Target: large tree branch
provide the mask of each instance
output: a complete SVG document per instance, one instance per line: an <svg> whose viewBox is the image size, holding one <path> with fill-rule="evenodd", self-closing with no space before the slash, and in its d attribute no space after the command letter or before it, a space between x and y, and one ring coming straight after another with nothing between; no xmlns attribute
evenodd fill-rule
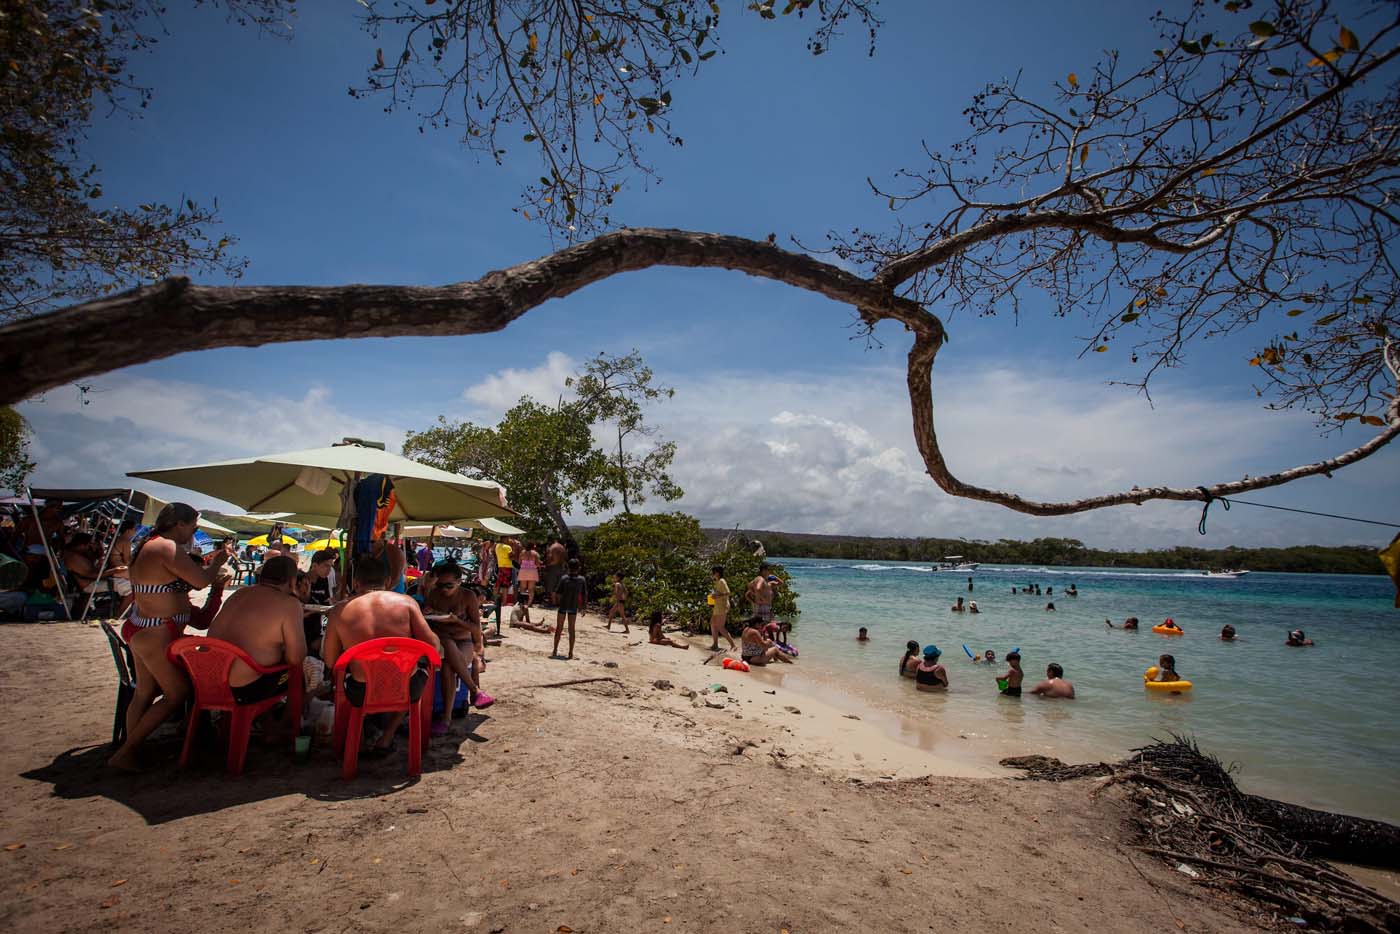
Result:
<svg viewBox="0 0 1400 934"><path fill-rule="evenodd" d="M622 230L468 282L438 287L355 285L332 287L270 286L246 287L197 286L182 277L0 327L0 404L19 402L33 394L104 372L196 350L321 339L472 334L499 331L530 309L619 273L659 266L726 268L784 282L857 307L868 320L889 317L908 321L923 313L916 303L896 297L886 288L806 255L785 251L769 243L724 235L646 228Z"/></svg>
<svg viewBox="0 0 1400 934"><path fill-rule="evenodd" d="M951 495L991 502L1032 515L1061 515L1150 500L1201 500L1275 486L1306 476L1326 473L1367 457L1400 434L1400 391L1386 409L1384 430L1358 447L1330 459L1254 478L1195 488L1151 487L1063 502L1043 502L968 484L953 476L942 455L934 427L932 367L947 335L939 318L877 280L867 280L813 258L740 237L662 229L635 229L616 232L469 282L440 287L350 285L341 287L202 287L180 278L0 328L0 405L18 402L38 392L103 372L195 350L330 338L454 335L497 331L539 304L619 273L661 265L733 269L806 289L856 307L867 326L896 319L915 335L908 359L908 384L916 443L933 481ZM1400 354L1388 341L1383 351L1390 374L1400 383Z"/></svg>

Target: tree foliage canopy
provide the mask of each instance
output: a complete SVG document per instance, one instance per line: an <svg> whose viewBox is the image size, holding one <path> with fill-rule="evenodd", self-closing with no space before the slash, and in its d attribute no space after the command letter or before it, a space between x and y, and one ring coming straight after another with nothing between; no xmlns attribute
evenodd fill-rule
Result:
<svg viewBox="0 0 1400 934"><path fill-rule="evenodd" d="M387 45L377 48L364 85L350 90L351 95L384 98L386 110L411 107L427 126L458 129L466 146L501 163L522 148L539 164L541 176L523 190L519 211L570 239L609 229L614 198L635 176L650 182L656 177L644 147L654 137L677 147L684 143L673 122L673 88L720 52L721 5L713 0L461 0L420 5L387 0L363 0L368 31ZM813 54L822 54L849 19L862 24L874 40L876 0L754 0L746 8L764 21L792 15L816 21L807 43Z"/></svg>
<svg viewBox="0 0 1400 934"><path fill-rule="evenodd" d="M609 576L620 573L628 584L629 602L639 622L644 622L657 609L676 621L695 627L707 626L711 612L706 600L711 591L713 566L723 566L732 593L729 620L734 625L752 614L752 607L744 599L745 587L758 573L761 559L753 555L747 541L730 536L716 542L709 541L695 518L678 512L667 513L619 515L585 534L580 541L585 568L593 593L604 594ZM797 596L784 569L775 563L770 571L785 582L774 594L774 613L779 617L794 618L798 615Z"/></svg>
<svg viewBox="0 0 1400 934"><path fill-rule="evenodd" d="M36 466L28 455L27 441L30 435L30 429L25 419L12 407L0 405L0 489L8 490L17 495L22 494L29 475Z"/></svg>
<svg viewBox="0 0 1400 934"><path fill-rule="evenodd" d="M635 350L624 356L602 354L585 364L582 373L569 380L579 397L547 405L525 396L493 428L439 418L437 425L421 432L409 432L404 444L404 455L447 470L492 480L506 487L511 506L541 527L553 528L560 536L570 533L566 516L576 510L590 515L610 510L619 503L642 503L649 492L671 501L682 493L666 471L675 449L668 441L650 445L644 450L623 446L630 434L650 437L655 433L643 421L642 402L671 396L672 390L651 385L653 374ZM617 436L617 452L606 453L594 439L594 426Z"/></svg>
<svg viewBox="0 0 1400 934"><path fill-rule="evenodd" d="M129 206L110 205L103 196L99 167L86 160L82 149L95 107L135 116L149 104L151 90L138 84L129 67L129 57L152 47L159 32L160 6L145 0L8 0L0 12L0 322L158 279L180 270L239 277L247 263L232 253L233 237L217 232L217 203L205 208L191 197ZM270 28L279 25L292 0L193 0L224 8L232 18Z"/></svg>

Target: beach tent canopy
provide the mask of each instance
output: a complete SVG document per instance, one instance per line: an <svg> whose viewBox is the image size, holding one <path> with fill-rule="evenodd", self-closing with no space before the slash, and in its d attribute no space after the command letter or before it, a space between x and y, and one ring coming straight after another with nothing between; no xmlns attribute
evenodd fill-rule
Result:
<svg viewBox="0 0 1400 934"><path fill-rule="evenodd" d="M496 535L513 535L517 536L527 534L524 530L494 518L485 517L478 519L469 519L463 520L462 524L470 528L478 528Z"/></svg>
<svg viewBox="0 0 1400 934"><path fill-rule="evenodd" d="M127 475L186 488L235 504L252 513L282 511L313 519L330 517L331 525L341 513L341 489L367 474L382 474L392 479L397 497L389 521L450 522L463 518L503 517L516 515L505 504L505 491L497 484L451 473L375 448L350 444L254 457L202 465L135 471Z"/></svg>
<svg viewBox="0 0 1400 934"><path fill-rule="evenodd" d="M472 529L462 528L454 524L433 525L407 525L402 528L402 533L405 537L416 538L430 538L428 537L455 539L464 539L471 538L473 534Z"/></svg>
<svg viewBox="0 0 1400 934"><path fill-rule="evenodd" d="M153 527L160 512L168 503L163 500L148 494L136 494L144 498L145 502L141 524ZM232 530L205 518L201 514L197 521L197 528L223 536L236 537L236 533Z"/></svg>

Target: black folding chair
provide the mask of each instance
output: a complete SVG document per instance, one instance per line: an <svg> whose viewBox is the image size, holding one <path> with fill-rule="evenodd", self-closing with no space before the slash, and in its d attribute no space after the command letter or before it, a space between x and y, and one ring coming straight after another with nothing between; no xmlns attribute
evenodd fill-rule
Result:
<svg viewBox="0 0 1400 934"><path fill-rule="evenodd" d="M126 713L135 691L135 667L130 648L122 641L116 631L107 622L103 621L99 623L108 640L119 678L112 741L113 746L118 746L124 741L126 730Z"/></svg>

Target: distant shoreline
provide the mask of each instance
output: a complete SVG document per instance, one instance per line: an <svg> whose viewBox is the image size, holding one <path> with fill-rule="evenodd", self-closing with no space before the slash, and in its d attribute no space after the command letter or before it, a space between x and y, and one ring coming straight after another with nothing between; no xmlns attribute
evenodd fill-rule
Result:
<svg viewBox="0 0 1400 934"><path fill-rule="evenodd" d="M1007 540L984 542L952 539L831 535L760 530L704 529L706 535L715 540L730 536L761 542L769 555L793 558L920 562L934 563L955 554L964 560L978 563L1056 567L1100 567L1175 570L1242 569L1259 572L1385 575L1375 547L1362 545L1342 546L1297 545L1284 548L1249 548L1233 546L1217 549L1183 547L1140 551L1117 551L1087 547L1076 539L1042 538L1029 541Z"/></svg>

